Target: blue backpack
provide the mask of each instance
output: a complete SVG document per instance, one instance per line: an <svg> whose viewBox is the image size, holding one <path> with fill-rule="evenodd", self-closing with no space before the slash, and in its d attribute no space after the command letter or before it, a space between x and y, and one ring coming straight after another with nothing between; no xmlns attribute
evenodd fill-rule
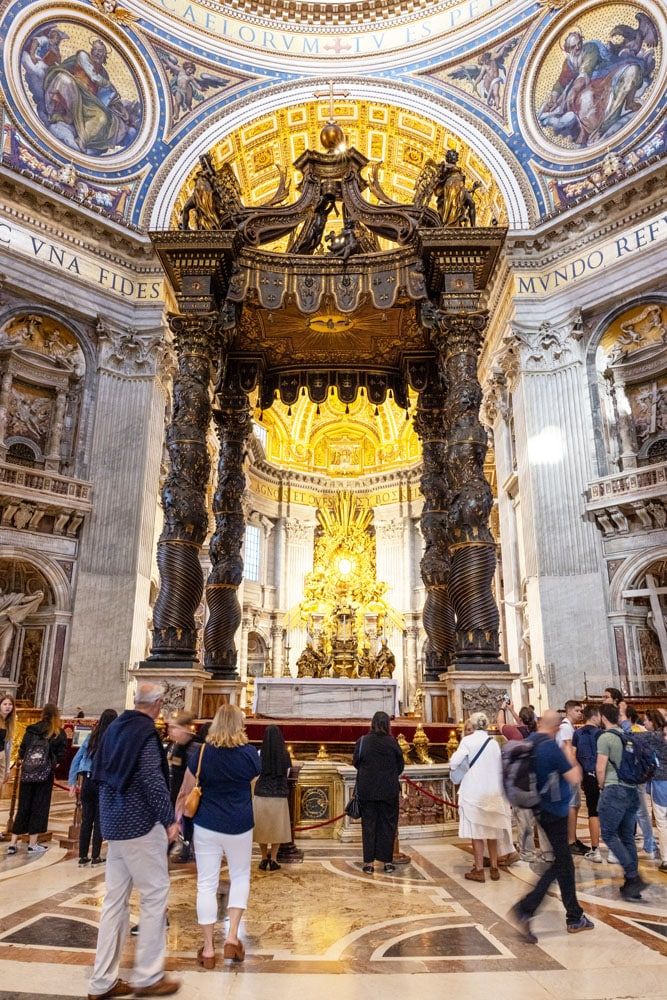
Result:
<svg viewBox="0 0 667 1000"><path fill-rule="evenodd" d="M620 739L623 745L622 755L619 767L609 757L609 762L614 768L620 782L632 785L640 785L650 780L654 775L658 766L658 758L651 746L638 733L630 735L613 730L608 731Z"/></svg>
<svg viewBox="0 0 667 1000"><path fill-rule="evenodd" d="M582 728L575 731L573 739L573 745L575 749L577 759L585 774L595 774L597 755L597 740L601 730L588 724Z"/></svg>

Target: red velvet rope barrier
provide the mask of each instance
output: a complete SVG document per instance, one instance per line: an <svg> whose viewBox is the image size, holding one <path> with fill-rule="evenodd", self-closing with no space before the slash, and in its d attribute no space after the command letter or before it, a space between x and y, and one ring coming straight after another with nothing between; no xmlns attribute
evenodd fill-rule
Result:
<svg viewBox="0 0 667 1000"><path fill-rule="evenodd" d="M458 810L458 805L454 802L437 796L405 776L402 776L402 780L412 787L420 793L434 801ZM304 827L299 827L295 832L297 834L321 828L334 823L344 818L346 814L344 813L329 820L317 824Z"/></svg>
<svg viewBox="0 0 667 1000"><path fill-rule="evenodd" d="M458 805L454 802L435 795L426 789L417 784L405 776L403 776L402 780L422 794L436 802L447 805L457 810L459 809Z"/></svg>

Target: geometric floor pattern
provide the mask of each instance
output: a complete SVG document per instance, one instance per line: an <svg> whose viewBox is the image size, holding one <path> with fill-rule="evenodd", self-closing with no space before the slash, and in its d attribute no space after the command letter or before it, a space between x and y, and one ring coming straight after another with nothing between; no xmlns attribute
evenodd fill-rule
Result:
<svg viewBox="0 0 667 1000"><path fill-rule="evenodd" d="M527 864L516 865L497 882L469 883L462 876L471 863L467 846L456 841L401 844L412 860L391 875L362 873L356 846L304 842L305 861L268 874L254 869L249 909L242 929L247 957L243 965L219 965L215 972L199 971L194 958L199 939L194 913L195 885L193 865L173 866L169 915L169 967L184 977L183 1000L204 998L294 998L304 993L340 1000L378 990L389 1000L408 995L427 1000L449 990L459 1000L474 996L514 1000L655 998L667 996L667 879L652 865L642 869L650 884L643 903L625 904L618 895L619 868L577 860L578 886L581 901L597 929L577 936L566 934L563 909L554 893L534 922L539 944L526 944L505 916L536 875ZM97 920L104 889L104 870L81 869L55 846L37 860L22 853L6 861L0 845L0 1000L45 1000L84 996L95 946ZM226 871L222 870L219 903L224 914ZM124 961L131 967L134 940L128 939Z"/></svg>
<svg viewBox="0 0 667 1000"><path fill-rule="evenodd" d="M379 992L384 1000L441 1000L449 994L459 1000L604 1000L664 1000L667 995L667 880L654 863L643 863L642 874L650 883L642 902L625 904L618 895L619 868L576 859L579 898L597 928L582 935L567 935L557 891L550 895L535 921L538 945L527 945L506 918L508 910L534 880L537 873L526 864L517 864L496 883L468 883L463 876L471 861L468 846L453 839L400 844L412 861L392 874L363 874L357 846L318 841L303 842L305 861L273 873L262 873L254 866L249 907L242 929L247 959L242 965L220 964L212 973L198 969L194 958L200 940L194 912L195 882L193 865L173 866L167 965L183 977L182 1000L289 1000L314 996L321 1000L366 1000L370 992ZM0 1000L63 1000L85 996L95 944L99 908L104 892L104 869L82 869L57 846L35 860L21 852L10 860L0 844ZM129 938L123 960L130 967L135 941ZM226 870L222 868L220 904L224 914Z"/></svg>

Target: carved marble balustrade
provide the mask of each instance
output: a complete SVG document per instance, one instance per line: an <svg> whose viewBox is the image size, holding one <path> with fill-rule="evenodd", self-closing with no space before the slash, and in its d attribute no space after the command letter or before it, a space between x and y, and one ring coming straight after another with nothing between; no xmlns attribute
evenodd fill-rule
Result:
<svg viewBox="0 0 667 1000"><path fill-rule="evenodd" d="M0 522L3 526L73 537L77 535L84 520L92 509L92 484L87 482L51 472L0 462Z"/></svg>
<svg viewBox="0 0 667 1000"><path fill-rule="evenodd" d="M604 536L630 533L643 530L660 529L667 527L667 462L661 462L652 465L636 468L598 479L590 483L585 495L587 518L597 524Z"/></svg>

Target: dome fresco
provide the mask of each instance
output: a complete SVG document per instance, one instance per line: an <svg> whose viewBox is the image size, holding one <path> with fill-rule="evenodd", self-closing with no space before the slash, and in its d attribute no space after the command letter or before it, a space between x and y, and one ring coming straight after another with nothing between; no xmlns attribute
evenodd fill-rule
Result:
<svg viewBox="0 0 667 1000"><path fill-rule="evenodd" d="M373 143L392 147L384 158L385 182L408 198L409 156L420 156L419 143L406 142L399 118L425 122L424 144L437 140L463 150L498 187L511 229L528 227L663 155L667 142L665 116L667 62L663 55L665 4L642 1L569 4L502 0L433 4L424 0L335 3L289 0L266 3L164 0L136 0L127 6L112 0L54 4L45 9L27 0L14 0L3 12L0 35L3 44L2 85L7 95L3 142L4 164L118 220L144 228L166 226L202 153L234 148L239 136L308 103L315 119L325 118L330 87L344 130L365 129L371 158ZM289 168L293 158L289 143L280 142L280 164L267 138L263 151L255 141L250 162L237 172L254 185L249 198L259 202L275 176L275 166ZM381 104L393 109L395 122L372 122L367 110ZM581 64L591 74L587 87L575 82Z"/></svg>

